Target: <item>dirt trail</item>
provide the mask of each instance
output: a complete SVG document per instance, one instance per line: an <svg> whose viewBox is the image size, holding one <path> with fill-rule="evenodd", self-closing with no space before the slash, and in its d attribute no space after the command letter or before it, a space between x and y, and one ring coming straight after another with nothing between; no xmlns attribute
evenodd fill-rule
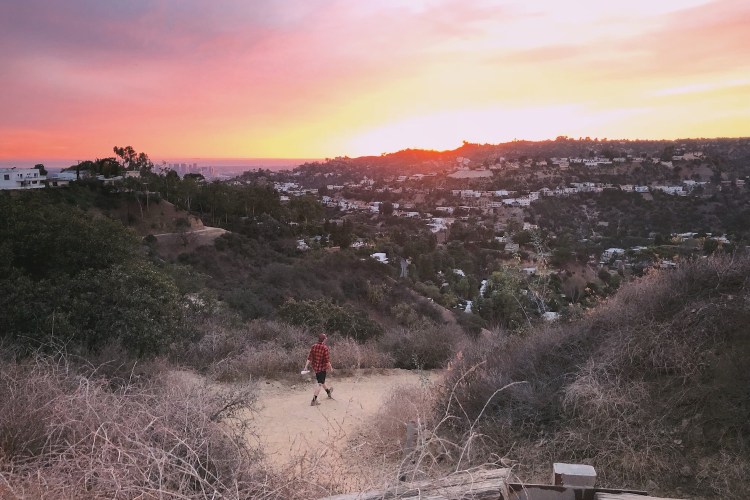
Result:
<svg viewBox="0 0 750 500"><path fill-rule="evenodd" d="M348 459L342 454L348 441L362 425L366 425L369 419L375 415L386 400L391 389L403 385L418 385L424 382L426 377L434 380L437 375L403 370L389 370L382 374L374 374L339 377L335 372L328 380L334 388L333 399L328 399L323 390L319 397L320 405L313 407L310 402L315 384L313 376L302 377L299 384L292 385L282 382L262 382L258 399L259 410L255 418L255 429L271 463L277 466L285 466L302 455L316 455Z"/></svg>

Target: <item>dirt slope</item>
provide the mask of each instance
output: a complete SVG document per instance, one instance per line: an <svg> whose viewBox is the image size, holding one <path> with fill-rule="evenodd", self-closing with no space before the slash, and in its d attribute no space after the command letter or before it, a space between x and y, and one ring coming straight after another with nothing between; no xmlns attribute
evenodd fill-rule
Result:
<svg viewBox="0 0 750 500"><path fill-rule="evenodd" d="M334 388L333 399L328 399L322 390L319 399L322 405L311 407L310 402L315 384L314 377L300 377L300 383L293 385L283 382L262 382L258 400L260 408L255 418L256 426L260 441L273 464L284 466L304 455L337 456L346 448L348 440L354 436L360 426L367 425L369 419L377 413L392 388L403 385L412 384L419 385L426 375L434 379L435 375L403 370L388 370L383 374L359 375L348 377L338 377L335 372L328 380Z"/></svg>

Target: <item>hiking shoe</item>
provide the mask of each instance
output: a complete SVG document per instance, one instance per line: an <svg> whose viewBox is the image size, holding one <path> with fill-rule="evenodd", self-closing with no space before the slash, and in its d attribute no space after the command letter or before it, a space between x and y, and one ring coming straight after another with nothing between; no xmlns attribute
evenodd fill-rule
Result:
<svg viewBox="0 0 750 500"><path fill-rule="evenodd" d="M327 393L329 399L333 399L332 396L332 395L334 388L331 388Z"/></svg>
<svg viewBox="0 0 750 500"><path fill-rule="evenodd" d="M319 404L321 403L316 400L312 400L310 404L310 406L316 406L321 405Z"/></svg>

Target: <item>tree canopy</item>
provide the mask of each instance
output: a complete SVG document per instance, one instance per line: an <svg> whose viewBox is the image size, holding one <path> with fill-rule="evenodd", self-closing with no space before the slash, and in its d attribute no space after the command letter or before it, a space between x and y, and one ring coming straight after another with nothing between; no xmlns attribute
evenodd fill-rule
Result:
<svg viewBox="0 0 750 500"><path fill-rule="evenodd" d="M131 233L121 224L102 217L94 218L77 207L57 202L41 193L27 193L0 196L0 213L6 214L4 224L0 225L0 293L0 338L14 343L23 351L37 349L61 341L66 347L94 352L110 342L119 342L134 355L145 355L158 352L175 339L180 330L182 316L179 295L172 279L146 259L138 250L138 243Z"/></svg>

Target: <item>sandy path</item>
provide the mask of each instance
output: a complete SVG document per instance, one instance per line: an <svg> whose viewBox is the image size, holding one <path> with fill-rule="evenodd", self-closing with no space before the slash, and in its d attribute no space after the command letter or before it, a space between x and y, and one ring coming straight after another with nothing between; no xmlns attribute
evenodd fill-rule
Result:
<svg viewBox="0 0 750 500"><path fill-rule="evenodd" d="M272 464L282 466L303 455L326 455L347 459L341 453L345 449L346 441L354 435L359 427L367 424L369 418L377 413L393 387L404 385L419 385L427 377L434 379L436 375L403 370L389 370L382 374L374 374L339 377L334 373L327 381L334 387L333 398L328 400L323 390L319 398L321 405L313 407L310 402L315 384L313 376L296 385L280 382L262 382L260 386L258 412L255 418L255 430Z"/></svg>

